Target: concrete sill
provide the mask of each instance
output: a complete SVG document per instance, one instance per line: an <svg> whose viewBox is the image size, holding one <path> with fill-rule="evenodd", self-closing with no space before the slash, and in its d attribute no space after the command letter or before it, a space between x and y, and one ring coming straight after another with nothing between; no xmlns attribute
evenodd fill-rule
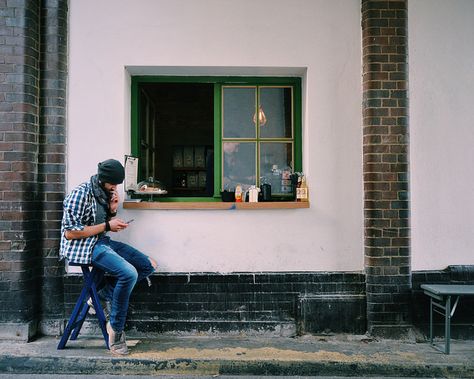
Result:
<svg viewBox="0 0 474 379"><path fill-rule="evenodd" d="M138 202L126 201L122 204L124 209L148 209L171 210L248 210L271 209L293 209L310 208L309 202L270 202L248 203L222 202L164 202L156 201L152 202L144 201Z"/></svg>

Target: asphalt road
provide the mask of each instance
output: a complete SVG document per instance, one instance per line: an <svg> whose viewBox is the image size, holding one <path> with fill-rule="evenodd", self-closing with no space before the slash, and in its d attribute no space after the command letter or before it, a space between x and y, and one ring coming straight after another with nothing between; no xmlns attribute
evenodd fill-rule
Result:
<svg viewBox="0 0 474 379"><path fill-rule="evenodd" d="M231 379L299 379L297 378L306 379L353 379L362 378L367 379L367 377L351 377L306 376L234 376L222 376L218 375L214 376L199 376L177 375L141 376L143 375L128 375L124 376L118 375L61 375L39 374L0 374L0 379L118 379L122 378L127 379L154 379L158 378L165 379ZM410 379L403 377L370 377L370 379ZM421 379L437 379L435 378L418 378Z"/></svg>

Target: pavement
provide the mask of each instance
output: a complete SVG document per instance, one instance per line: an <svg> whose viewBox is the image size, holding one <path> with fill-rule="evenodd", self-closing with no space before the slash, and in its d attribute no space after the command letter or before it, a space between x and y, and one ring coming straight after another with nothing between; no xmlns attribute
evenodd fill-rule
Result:
<svg viewBox="0 0 474 379"><path fill-rule="evenodd" d="M76 341L68 341L65 349L57 351L58 337L42 337L28 343L0 341L0 374L65 374L126 375L174 375L217 376L221 375L256 376L280 375L285 376L407 377L446 378L474 378L474 341L451 340L451 354L447 355L434 348L426 341L377 339L364 335L316 335L297 337L277 337L238 335L163 335L129 337L127 341L130 349L130 355L122 357L112 356L105 346L104 339L97 337L80 335Z"/></svg>

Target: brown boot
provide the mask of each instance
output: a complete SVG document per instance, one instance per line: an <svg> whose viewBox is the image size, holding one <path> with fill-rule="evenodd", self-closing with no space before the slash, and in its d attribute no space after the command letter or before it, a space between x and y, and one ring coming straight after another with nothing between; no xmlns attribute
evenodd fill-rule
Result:
<svg viewBox="0 0 474 379"><path fill-rule="evenodd" d="M126 343L125 336L125 332L115 332L111 326L110 322L107 322L106 327L108 335L109 349L112 354L117 355L125 355L129 354L129 352Z"/></svg>

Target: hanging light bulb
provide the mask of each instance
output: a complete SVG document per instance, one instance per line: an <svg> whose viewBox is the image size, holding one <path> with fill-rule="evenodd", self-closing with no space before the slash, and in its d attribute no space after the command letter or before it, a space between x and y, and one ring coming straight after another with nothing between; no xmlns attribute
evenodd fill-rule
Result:
<svg viewBox="0 0 474 379"><path fill-rule="evenodd" d="M258 122L260 126L264 126L266 124L267 120L266 116L261 106L259 106L258 113ZM253 121L256 125L257 121L257 113L255 113L253 117Z"/></svg>

